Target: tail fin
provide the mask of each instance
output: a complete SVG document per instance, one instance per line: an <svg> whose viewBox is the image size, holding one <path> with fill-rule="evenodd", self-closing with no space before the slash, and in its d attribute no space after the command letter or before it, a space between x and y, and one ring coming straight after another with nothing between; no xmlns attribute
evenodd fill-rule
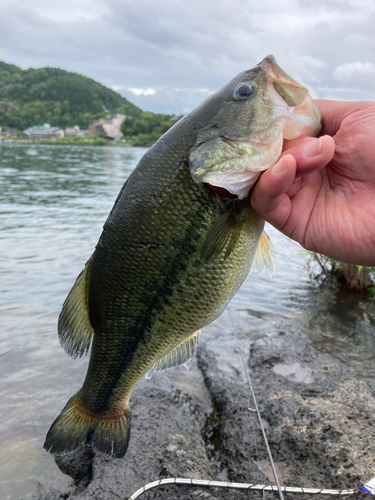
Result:
<svg viewBox="0 0 375 500"><path fill-rule="evenodd" d="M126 410L122 417L117 420L101 419L99 414L96 419L95 416L89 416L78 409L81 405L76 394L68 402L60 414L53 423L47 434L44 448L53 454L60 455L70 452L83 445L90 445L98 451L116 458L122 458L126 453L128 446L130 437L131 417L130 410Z"/></svg>

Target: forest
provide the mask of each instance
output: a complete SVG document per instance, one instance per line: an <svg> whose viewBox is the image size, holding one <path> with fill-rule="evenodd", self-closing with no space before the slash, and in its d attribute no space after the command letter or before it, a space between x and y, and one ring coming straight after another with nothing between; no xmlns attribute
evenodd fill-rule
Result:
<svg viewBox="0 0 375 500"><path fill-rule="evenodd" d="M179 118L173 118L173 115L161 114L156 114L149 111L145 111L136 117L128 118L122 123L121 130L127 140L136 146L150 146L164 134Z"/></svg>
<svg viewBox="0 0 375 500"><path fill-rule="evenodd" d="M126 115L126 119L122 125L121 130L128 145L149 147L178 120L171 115L154 113L142 110L116 92L87 77L80 74L50 67L23 70L15 65L0 61L0 126L4 128L8 127L22 131L33 125L41 125L45 123L62 128L78 125L82 129L87 129L92 122L110 114L121 113Z"/></svg>
<svg viewBox="0 0 375 500"><path fill-rule="evenodd" d="M142 110L114 91L104 86L92 79L77 73L67 71L57 68L46 67L37 69L31 68L24 70L12 64L8 64L0 61L0 126L23 130L33 125L42 125L46 123L63 128L70 126L77 125L86 130L91 122L104 117L110 113L121 113L135 118L141 115Z"/></svg>

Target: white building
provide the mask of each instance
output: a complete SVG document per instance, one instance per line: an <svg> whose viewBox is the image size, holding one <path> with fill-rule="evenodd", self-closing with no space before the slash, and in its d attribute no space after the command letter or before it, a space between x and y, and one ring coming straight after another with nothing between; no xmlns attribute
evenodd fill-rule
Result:
<svg viewBox="0 0 375 500"><path fill-rule="evenodd" d="M59 138L64 137L64 131L58 127L52 127L47 122L42 126L34 126L30 127L24 131L25 135L31 138L36 139L46 139Z"/></svg>
<svg viewBox="0 0 375 500"><path fill-rule="evenodd" d="M78 125L74 125L76 126L70 127L65 128L65 137L74 137L78 135L79 135L80 128Z"/></svg>
<svg viewBox="0 0 375 500"><path fill-rule="evenodd" d="M109 139L116 140L120 139L123 135L121 131L121 125L126 118L126 115L118 113L113 115L109 115L105 118L91 124L91 135L105 135Z"/></svg>

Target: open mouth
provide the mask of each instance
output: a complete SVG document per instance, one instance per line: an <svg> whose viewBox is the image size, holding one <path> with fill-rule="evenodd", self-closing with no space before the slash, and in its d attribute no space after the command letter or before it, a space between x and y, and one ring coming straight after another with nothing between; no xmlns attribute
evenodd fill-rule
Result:
<svg viewBox="0 0 375 500"><path fill-rule="evenodd" d="M222 187L212 185L208 183L206 184L214 191L223 196L225 196L229 198L237 198L237 195L232 193L226 189Z"/></svg>
<svg viewBox="0 0 375 500"><path fill-rule="evenodd" d="M291 140L303 135L318 136L322 128L322 119L320 111L315 102L309 94L308 89L298 83L279 67L274 57L271 55L264 58L260 65L266 76L268 82L263 93L263 100L265 104L270 104L284 107L284 116L286 121L283 133L283 139Z"/></svg>

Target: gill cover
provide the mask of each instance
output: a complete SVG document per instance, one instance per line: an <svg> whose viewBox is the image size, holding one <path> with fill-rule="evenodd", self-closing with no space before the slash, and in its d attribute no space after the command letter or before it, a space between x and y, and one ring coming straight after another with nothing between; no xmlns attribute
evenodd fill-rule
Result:
<svg viewBox="0 0 375 500"><path fill-rule="evenodd" d="M277 64L274 56L268 56L256 67L239 75L214 96L222 96L217 111L207 127L202 128L198 133L196 141L189 154L189 164L192 177L196 183L206 183L223 188L242 199L246 197L262 171L273 165L278 159L282 151L283 139L293 139L302 135L318 135L321 129L321 117L319 109L309 94L307 89L288 76Z"/></svg>

